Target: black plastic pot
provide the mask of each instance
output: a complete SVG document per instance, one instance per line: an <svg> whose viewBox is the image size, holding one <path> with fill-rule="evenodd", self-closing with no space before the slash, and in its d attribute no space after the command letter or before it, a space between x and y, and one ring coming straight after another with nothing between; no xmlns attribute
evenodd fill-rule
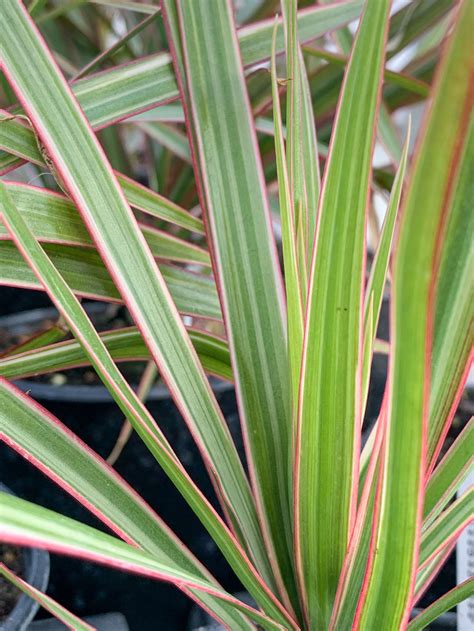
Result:
<svg viewBox="0 0 474 631"><path fill-rule="evenodd" d="M44 550L28 548L22 549L22 557L24 569L24 573L23 577L28 583L41 591L45 591L48 584L50 567L49 554ZM37 613L39 606L35 601L25 594L21 593L14 607L8 616L2 621L0 621L0 631L25 631ZM0 482L0 489L2 492L13 493L8 487Z"/></svg>

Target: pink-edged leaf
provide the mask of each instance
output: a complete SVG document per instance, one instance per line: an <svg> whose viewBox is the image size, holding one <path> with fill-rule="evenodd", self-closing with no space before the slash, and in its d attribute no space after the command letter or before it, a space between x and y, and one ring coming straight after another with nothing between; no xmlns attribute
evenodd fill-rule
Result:
<svg viewBox="0 0 474 631"><path fill-rule="evenodd" d="M93 247L94 245L73 203L65 196L43 188L39 188L17 182L4 181L6 186L15 204L30 228L40 242L55 243L88 247ZM168 233L145 224L139 223L140 228L155 258L173 261L192 263L207 266L211 266L208 254L203 248ZM11 238L5 227L0 225L0 240Z"/></svg>
<svg viewBox="0 0 474 631"><path fill-rule="evenodd" d="M0 563L0 574L7 580L24 593L37 602L45 609L51 613L55 618L71 629L79 631L95 631L94 627L86 623L70 612L50 597L25 581L21 578L17 576L2 563Z"/></svg>
<svg viewBox="0 0 474 631"><path fill-rule="evenodd" d="M435 601L421 613L416 616L407 626L407 631L421 631L428 628L430 623L434 621L443 613L451 609L466 599L474 596L474 578L471 578L458 585Z"/></svg>
<svg viewBox="0 0 474 631"><path fill-rule="evenodd" d="M282 123L280 101L276 69L276 58L275 51L276 29L275 27L273 42L273 52L271 62L274 134L275 136L275 152L278 181L280 212L282 231L282 242L285 286L286 295L289 365L291 376L292 424L295 420L303 338L303 312L304 308L303 293L306 294L306 284L301 282L297 250L294 207L292 192L289 181ZM304 274L306 277L306 258L304 264Z"/></svg>
<svg viewBox="0 0 474 631"><path fill-rule="evenodd" d="M447 505L462 483L474 464L474 417L471 417L468 423L450 447L444 457L434 470L428 481L425 492L423 514L425 527L431 523Z"/></svg>
<svg viewBox="0 0 474 631"><path fill-rule="evenodd" d="M298 37L297 20L297 0L281 0L281 5L286 36L287 84L287 110L286 115L287 161L289 182L293 204L293 210L295 226L301 226L300 238L302 251L297 254L303 269L300 273L304 280L307 276L316 226L320 187L320 172L316 133L310 88ZM304 295L305 302L307 282L304 282Z"/></svg>
<svg viewBox="0 0 474 631"><path fill-rule="evenodd" d="M95 453L55 417L4 379L0 379L0 439L26 458L89 510L123 540L144 550L157 559L177 568L192 572L216 584L214 579L182 544L164 523L127 483ZM203 602L221 619L226 619L226 607L211 597L204 596Z"/></svg>
<svg viewBox="0 0 474 631"><path fill-rule="evenodd" d="M51 56L40 34L21 3L14 1L3 8L6 26L0 45L1 67L10 81L70 196L74 202L115 284L145 340L165 382L197 444L216 487L218 495L242 542L246 542L263 574L268 562L254 502L243 466L210 386L163 279L101 148L75 98ZM30 58L35 58L36 72L32 73L26 68Z"/></svg>
<svg viewBox="0 0 474 631"><path fill-rule="evenodd" d="M0 541L14 544L46 548L52 552L69 555L86 560L106 565L110 567L171 583L182 589L191 589L209 594L230 604L266 629L281 631L284 627L253 608L243 603L220 588L190 572L172 568L164 562L156 559L151 555L116 538L45 508L36 505L5 493L0 493Z"/></svg>
<svg viewBox="0 0 474 631"><path fill-rule="evenodd" d="M11 349L8 354L0 358L0 375L10 379L17 379L71 369L77 367L91 365L90 360L77 340L69 340L58 343L51 343L45 340L34 338L35 343L33 348L25 348ZM232 381L233 379L228 348L225 340L208 332L191 327L187 327L190 338L197 351L202 365L207 373L219 378ZM139 332L134 326L123 329L117 329L100 333L101 339L115 362L128 361L142 361L150 359L150 353ZM59 329L64 337L65 333L63 329ZM29 344L34 344L32 339Z"/></svg>
<svg viewBox="0 0 474 631"><path fill-rule="evenodd" d="M119 371L84 310L30 231L13 204L6 188L0 180L0 206L4 221L9 228L16 243L35 271L48 293L86 353L101 378L108 388L115 400L147 446L207 528L231 565L258 602L278 617L286 620L285 612L257 573L243 550L212 507L188 476L153 418Z"/></svg>
<svg viewBox="0 0 474 631"><path fill-rule="evenodd" d="M474 250L470 237L474 232L474 214L471 209L474 196L474 117L471 117L471 123L465 134L464 148L461 160L461 171L455 186L437 275L435 316L434 321L430 401L430 416L427 447L428 451L427 474L433 470L459 404L474 357L474 278L471 272L474 267Z"/></svg>
<svg viewBox="0 0 474 631"><path fill-rule="evenodd" d="M338 582L355 517L361 417L362 331L363 285L365 261L365 228L377 110L381 87L389 2L384 0L369 0L363 14L342 89L322 185L318 221L311 265L299 397L298 432L295 462L295 541L297 565L310 627L325 626L329 624Z"/></svg>
<svg viewBox="0 0 474 631"><path fill-rule="evenodd" d="M455 539L448 542L435 558L422 569L417 574L415 583L415 587L412 605L416 605L423 596L451 555L456 545L456 541Z"/></svg>
<svg viewBox="0 0 474 631"><path fill-rule="evenodd" d="M74 247L58 244L44 244L44 250L48 255L76 295L109 302L122 303L122 298L97 251L90 248ZM221 320L221 311L214 282L210 277L195 273L176 266L160 263L160 269L174 302L180 313L215 320ZM43 290L43 287L11 241L0 240L0 284L39 290Z"/></svg>
<svg viewBox="0 0 474 631"><path fill-rule="evenodd" d="M362 390L363 394L363 409L365 410L368 391L374 342L382 304L394 234L405 177L411 129L411 124L409 124L404 147L401 155L400 162L392 188L383 225L367 283L364 308L364 365L366 369L363 378Z"/></svg>
<svg viewBox="0 0 474 631"><path fill-rule="evenodd" d="M114 172L129 204L156 218L166 221L191 231L202 234L204 230L202 220L192 215L187 211L161 195L118 172ZM44 168L46 156L40 151L35 133L29 124L21 117L12 115L6 111L0 110L0 147L12 154ZM0 173L3 173L1 163L0 164Z"/></svg>
<svg viewBox="0 0 474 631"><path fill-rule="evenodd" d="M442 513L422 533L419 559L419 569L423 568L439 554L439 553L449 542L457 539L464 528L474 520L474 486L472 486L452 503L447 510Z"/></svg>
<svg viewBox="0 0 474 631"><path fill-rule="evenodd" d="M163 4L169 37L185 110L188 130L203 209L205 213L212 262L224 316L251 479L260 519L266 538L267 551L276 585L286 604L296 609L298 605L292 560L289 467L291 440L289 382L282 281L273 237L262 169L244 78L233 17L233 9L229 0L195 3L165 0Z"/></svg>
<svg viewBox="0 0 474 631"><path fill-rule="evenodd" d="M374 514L380 510L380 453L382 448L387 417L387 400L385 396L376 426L370 460L363 480L360 481L362 491L358 506L356 520L341 573L330 623L329 627L330 631L336 631L340 628L352 628L360 593L367 587L365 580L367 565L374 554L373 535L371 526Z"/></svg>
<svg viewBox="0 0 474 631"><path fill-rule="evenodd" d="M434 86L433 99L420 134L401 215L392 275L390 355L389 360L389 409L387 431L382 459L383 483L380 517L374 524L377 555L368 571L368 589L366 598L361 601L356 628L399 629L406 625L411 608L419 549L425 474L426 437L429 411L429 385L437 259L443 247L443 233L460 169L460 162L467 137L472 96L470 90L474 61L470 51L470 23L474 17L474 3L462 2L458 12L456 24L447 43Z"/></svg>

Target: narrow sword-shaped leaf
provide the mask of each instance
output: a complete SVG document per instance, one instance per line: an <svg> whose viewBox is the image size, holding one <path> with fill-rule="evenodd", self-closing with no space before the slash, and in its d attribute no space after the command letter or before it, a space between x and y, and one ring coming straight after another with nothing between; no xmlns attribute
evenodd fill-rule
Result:
<svg viewBox="0 0 474 631"><path fill-rule="evenodd" d="M182 588L189 588L203 591L227 602L260 624L266 629L282 629L281 625L235 598L223 590L189 572L172 568L167 564L159 561L149 554L111 536L74 520L6 493L1 493L0 512L1 519L0 528L0 541L22 545L45 547L51 551L67 554L113 567L122 570L173 583Z"/></svg>
<svg viewBox="0 0 474 631"><path fill-rule="evenodd" d="M167 199L150 189L140 185L123 175L117 173L117 179L129 204L134 207L146 213L192 231L200 233L204 233L202 220L193 216L173 202Z"/></svg>
<svg viewBox="0 0 474 631"><path fill-rule="evenodd" d="M316 224L316 217L319 199L320 180L318 150L310 90L298 38L297 19L297 0L283 0L281 4L286 34L287 80L287 112L286 116L287 134L287 154L288 176L292 200L295 226L302 225L300 238L304 251L297 254L303 268L302 279L306 279L306 269L309 265ZM302 287L304 302L306 302L306 281ZM301 208L301 218L297 215Z"/></svg>
<svg viewBox="0 0 474 631"><path fill-rule="evenodd" d="M389 56L392 57L432 26L452 8L454 4L454 0L423 0L415 3L406 5L402 8L391 18L389 34L390 43L389 50Z"/></svg>
<svg viewBox="0 0 474 631"><path fill-rule="evenodd" d="M62 243L72 245L89 246L93 247L93 243L73 203L64 196L48 190L13 182L5 182L15 204L30 228L40 242ZM206 266L210 265L209 257L206 251L195 245L164 232L143 224L139 224L152 253L157 258L201 264ZM10 238L7 229L0 225L0 239Z"/></svg>
<svg viewBox="0 0 474 631"><path fill-rule="evenodd" d="M422 569L417 572L415 583L414 597L413 598L412 605L416 605L422 597L432 582L445 564L452 553L456 545L456 538L447 543L438 555Z"/></svg>
<svg viewBox="0 0 474 631"><path fill-rule="evenodd" d="M179 97L179 93L172 67L171 56L167 53L161 53L86 77L74 83L72 88L91 125L96 129L118 121L162 103L166 103ZM311 7L299 13L298 24L300 41L313 39L358 17L363 3L362 0L354 0L349 2L339 2L326 7ZM248 66L269 58L271 50L272 21L268 20L241 28L238 33L242 45L243 63ZM277 40L277 52L284 51L283 29L280 29ZM0 153L0 165L13 167L11 158Z"/></svg>
<svg viewBox="0 0 474 631"><path fill-rule="evenodd" d="M407 631L420 631L429 628L430 623L436 620L440 615L456 606L458 604L474 595L474 578L471 578L458 585L435 601L409 623L407 627Z"/></svg>
<svg viewBox="0 0 474 631"><path fill-rule="evenodd" d="M301 89L302 115L302 150L306 192L307 213L308 221L308 235L306 239L308 270L311 260L311 247L313 243L316 227L321 183L320 182L319 152L320 150L317 140L316 130L309 83L301 50L299 49L299 58Z"/></svg>
<svg viewBox="0 0 474 631"><path fill-rule="evenodd" d="M435 50L431 51L419 59L415 59L403 68L403 72L415 78L431 85L436 65L439 60L439 46ZM384 91L385 102L390 111L394 111L401 107L420 102L421 97L401 87L390 84L386 84Z"/></svg>
<svg viewBox="0 0 474 631"><path fill-rule="evenodd" d="M287 168L276 70L276 61L275 50L276 30L275 28L273 42L273 52L271 62L273 113L275 137L275 151L278 179L280 211L282 230L282 242L285 279L287 314L289 366L291 373L291 386L292 408L296 409L303 338L303 299L298 264L295 223L293 202Z"/></svg>
<svg viewBox="0 0 474 631"><path fill-rule="evenodd" d="M433 469L459 403L473 356L474 332L474 277L471 272L474 267L474 249L470 237L474 232L474 214L471 209L474 196L474 116L466 133L464 152L459 179L456 185L437 277L431 383L427 465L428 473Z"/></svg>
<svg viewBox="0 0 474 631"><path fill-rule="evenodd" d="M115 42L86 65L73 77L73 80L77 80L89 73L98 66L108 59L127 42L153 22L154 22L160 13L159 7L154 13L146 17L132 28Z"/></svg>
<svg viewBox="0 0 474 631"><path fill-rule="evenodd" d="M139 184L122 174L115 172L128 203L148 214L186 229L200 233L204 232L202 221L174 203L155 192ZM41 166L45 166L44 157L39 150L36 136L32 130L7 113L0 116L0 147L28 161ZM2 118L5 114L9 118Z"/></svg>
<svg viewBox="0 0 474 631"><path fill-rule="evenodd" d="M39 348L22 350L0 358L0 375L10 379L18 379L83 366L90 365L90 361L77 340L70 340L63 342L46 344ZM233 378L228 348L225 341L205 331L188 328L190 338L197 351L205 372L232 382ZM150 352L139 332L135 327L100 333L101 339L115 362L125 361L150 360Z"/></svg>
<svg viewBox="0 0 474 631"><path fill-rule="evenodd" d="M63 324L59 319L57 323L51 326L45 330L31 336L27 339L12 347L7 348L6 352L0 354L0 358L11 355L25 353L23 352L33 351L62 340L67 336L69 332L66 325Z"/></svg>
<svg viewBox="0 0 474 631"><path fill-rule="evenodd" d="M386 395L383 400L379 417L377 421L373 448L368 468L360 482L362 490L355 522L340 578L329 626L330 631L335 631L340 628L352 628L360 593L364 588L364 580L368 560L373 552L373 543L371 525L374 513L379 510L380 493L378 488L380 472L380 453L383 443L386 422L387 408L387 400Z"/></svg>
<svg viewBox="0 0 474 631"><path fill-rule="evenodd" d="M428 481L425 492L423 515L425 528L442 511L453 496L469 472L474 463L474 417L468 423L444 457L434 470Z"/></svg>
<svg viewBox="0 0 474 631"><path fill-rule="evenodd" d="M388 205L377 248L367 283L364 308L364 365L366 369L364 373L362 389L364 411L369 385L371 360L373 351L373 346L377 329L386 281L392 244L406 170L410 135L410 127L409 127L396 176L392 188ZM370 333L370 339L366 339L366 333Z"/></svg>
<svg viewBox="0 0 474 631"><path fill-rule="evenodd" d="M115 302L122 302L122 298L97 252L88 248L83 248L53 244L44 244L45 251L76 294L84 297ZM160 269L176 306L181 313L207 318L221 320L222 316L214 283L211 278L193 273L181 268L161 264ZM44 289L12 242L0 240L0 284L36 289Z"/></svg>
<svg viewBox="0 0 474 631"><path fill-rule="evenodd" d="M217 476L219 480L219 494L240 527L241 536L251 541L250 548L263 568L267 562L254 503L241 461L211 389L164 282L124 197L95 137L88 126L84 116L23 6L15 2L3 7L6 23L0 49L2 67L14 88L84 221L131 314L141 331L168 387L201 452L212 477ZM27 71L27 59L35 58L37 73Z"/></svg>
<svg viewBox="0 0 474 631"><path fill-rule="evenodd" d="M428 420L429 366L431 339L430 307L433 296L436 246L443 244L439 240L457 176L466 132L469 125L469 111L472 97L468 91L474 64L469 50L470 32L469 23L474 17L474 4L464 2L437 77L433 101L421 135L403 209L393 269L391 324L391 354L389 368L391 374L390 409L384 458L383 493L379 522L373 526L377 529L377 552L370 574L368 596L361 605L359 628L381 628L395 631L407 623L417 562L418 541L421 527L422 496L424 481L424 440Z"/></svg>
<svg viewBox="0 0 474 631"><path fill-rule="evenodd" d="M309 288L299 399L297 466L295 485L296 552L301 584L305 594L310 625L328 625L339 576L354 519L357 482L359 435L361 422L362 310L366 212L377 106L380 90L389 2L376 0L367 3L348 66L337 114L323 181Z"/></svg>
<svg viewBox="0 0 474 631"><path fill-rule="evenodd" d="M43 408L2 378L0 382L0 399L2 403L0 415L0 436L7 444L20 453L80 502L124 540L139 547L172 567L195 573L199 576L217 584L213 578L191 554L152 510L99 456L93 452L76 436ZM226 606L209 596L204 596L203 600L213 611L226 618Z"/></svg>
<svg viewBox="0 0 474 631"><path fill-rule="evenodd" d="M244 552L229 532L217 514L187 475L158 426L117 368L103 344L84 310L30 231L13 204L6 188L0 180L0 204L3 220L9 228L16 243L40 279L52 300L89 357L96 370L123 412L130 421L142 439L185 498L212 534L214 540L256 600L264 608L268 608L279 619L289 620L281 606L256 572Z"/></svg>
<svg viewBox="0 0 474 631"><path fill-rule="evenodd" d="M385 286L397 216L405 177L405 173L407 162L410 137L410 129L408 129L405 143L399 167L392 187L384 221L381 231L379 241L372 265L370 274L367 285L365 304L365 317L367 320L371 295L373 295L374 305L374 319L375 323L374 330L376 330L383 298L383 291Z"/></svg>
<svg viewBox="0 0 474 631"><path fill-rule="evenodd" d="M448 542L454 539L457 539L460 533L468 524L474 520L474 486L472 486L451 504L449 508L440 515L423 533L421 541L419 560L419 568L422 568L433 559Z"/></svg>
<svg viewBox="0 0 474 631"><path fill-rule="evenodd" d="M54 616L58 620L63 623L69 628L79 631L95 631L95 628L84 622L67 610L53 599L19 577L10 570L2 563L0 563L0 575L24 593L37 602Z"/></svg>
<svg viewBox="0 0 474 631"><path fill-rule="evenodd" d="M238 402L252 484L273 570L279 583L284 580L296 602L291 555L291 526L288 471L290 459L289 379L281 276L271 226L261 164L246 91L231 7L229 1L207 0L202 3L177 2L175 6L179 15L180 41L172 40L173 52L176 58L176 71L182 83L183 97L200 187L202 205L205 210L214 270L223 311L233 368ZM165 15L172 33L177 33L171 7L167 1Z"/></svg>

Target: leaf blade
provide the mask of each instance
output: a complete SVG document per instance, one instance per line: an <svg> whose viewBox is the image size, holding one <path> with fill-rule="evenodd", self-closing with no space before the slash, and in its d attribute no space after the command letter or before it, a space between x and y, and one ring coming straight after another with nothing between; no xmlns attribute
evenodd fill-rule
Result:
<svg viewBox="0 0 474 631"><path fill-rule="evenodd" d="M28 454L28 459L92 512L124 540L133 545L137 545L148 553L170 565L196 574L216 584L213 578L189 552L161 520L127 483L123 480L75 435L44 409L3 379L0 379L0 399L2 403L0 415L0 437L22 455ZM226 606L205 595L204 600L213 611L226 618Z"/></svg>
<svg viewBox="0 0 474 631"><path fill-rule="evenodd" d="M439 70L432 102L419 143L404 204L393 270L392 290L390 381L390 410L386 441L381 511L376 534L377 554L369 574L369 597L362 603L359 624L364 627L395 629L406 623L411 603L421 522L422 496L424 481L424 434L428 413L429 355L432 335L429 323L431 292L435 277L435 255L438 236L444 224L444 213L448 213L452 186L456 180L465 134L469 121L466 116L469 100L468 79L472 71L472 63L467 50L469 36L465 25L473 15L474 6L468 2L463 4ZM394 549L404 549L403 555L393 555ZM442 142L444 147L443 153L436 150ZM422 244L415 235L423 234ZM385 581L388 574L393 580Z"/></svg>
<svg viewBox="0 0 474 631"><path fill-rule="evenodd" d="M467 475L474 460L474 417L468 423L429 478L424 496L424 526L431 522L445 507Z"/></svg>
<svg viewBox="0 0 474 631"><path fill-rule="evenodd" d="M421 631L427 628L430 623L434 621L443 613L449 610L464 600L474 595L474 578L471 578L458 585L438 599L417 616L408 624L407 631Z"/></svg>
<svg viewBox="0 0 474 631"><path fill-rule="evenodd" d="M206 213L215 274L222 305L234 372L237 396L253 488L274 574L278 570L294 591L290 546L291 536L290 505L288 495L289 432L289 409L287 364L281 278L272 234L260 160L256 150L256 140L244 82L230 3L226 2L165 3L168 28L171 35L177 74L180 78L187 114L188 134L193 145L197 177L200 181L202 205ZM273 561L277 558L282 568L278 568ZM179 29L175 12L179 15Z"/></svg>
<svg viewBox="0 0 474 631"><path fill-rule="evenodd" d="M419 568L422 568L437 556L447 543L456 539L460 533L474 518L474 486L472 486L453 502L448 509L443 512L422 534L419 559Z"/></svg>
<svg viewBox="0 0 474 631"><path fill-rule="evenodd" d="M319 212L319 223L313 252L299 398L297 474L295 490L297 561L308 604L310 625L328 624L353 518L357 464L356 449L358 428L361 422L360 393L361 317L365 215L368 192L375 118L383 68L384 28L388 15L388 2L368 2L348 67L323 181ZM366 64L367 58L372 61L369 69Z"/></svg>
<svg viewBox="0 0 474 631"><path fill-rule="evenodd" d="M171 568L166 564L158 561L144 552L100 531L54 512L5 493L1 493L0 514L2 518L0 528L0 540L30 546L39 545L52 551L75 556L141 575L173 583L180 587L200 590L222 599L255 620L265 628L273 630L282 629L279 624L239 601L222 590L188 572Z"/></svg>
<svg viewBox="0 0 474 631"><path fill-rule="evenodd" d="M54 244L44 244L44 250L70 286L76 295L111 302L119 303L123 302L122 298L97 252L91 249ZM160 269L175 303L181 313L220 321L222 316L214 283L211 278L189 272L177 267L161 264ZM0 240L0 282L5 285L43 290L43 287L15 247L11 241Z"/></svg>
<svg viewBox="0 0 474 631"><path fill-rule="evenodd" d="M83 366L90 365L90 361L80 345L75 339L60 343L43 345L39 348L12 353L5 357L0 357L0 375L10 379L18 379ZM190 338L198 352L200 360L206 372L215 376L229 381L233 379L228 348L225 341L205 331L188 328ZM101 339L115 362L126 361L150 360L150 352L139 332L134 326L100 333Z"/></svg>
<svg viewBox="0 0 474 631"><path fill-rule="evenodd" d="M29 186L14 182L5 182L15 204L31 229L40 242L62 243L68 245L88 246L93 247L93 242L82 222L74 205L68 198L46 189ZM167 233L143 224L139 225L154 257L174 261L195 263L210 266L210 260L204 249ZM0 239L10 238L7 229L0 225Z"/></svg>
<svg viewBox="0 0 474 631"><path fill-rule="evenodd" d="M94 631L94 628L81 620L63 607L47 595L17 576L2 563L0 563L0 575L14 585L20 590L32 598L48 611L58 620L70 628L76 629L79 631Z"/></svg>
<svg viewBox="0 0 474 631"><path fill-rule="evenodd" d="M0 180L0 202L3 218L18 246L47 290L50 297L89 357L99 375L121 409L154 456L212 535L214 540L256 600L265 608L272 610L277 618L287 621L286 613L257 573L244 551L219 516L189 477L153 418L118 370L82 307L32 234L13 204L5 186Z"/></svg>
<svg viewBox="0 0 474 631"><path fill-rule="evenodd" d="M273 51L271 63L273 110L275 141L275 151L278 181L280 213L282 228L282 243L284 264L286 296L289 363L291 374L291 387L292 407L296 407L303 338L303 305L302 286L298 266L298 261L295 226L294 221L294 208L287 168L276 70L276 59L275 55L276 29L274 30Z"/></svg>
<svg viewBox="0 0 474 631"><path fill-rule="evenodd" d="M218 495L239 526L239 535L252 539L251 551L263 568L267 564L254 502L243 467L221 412L161 275L137 226L136 222L99 145L62 75L49 54L42 39L23 6L15 2L5 6L6 28L1 44L2 67L14 87L87 227L133 318L142 332L155 362L195 440L213 477L215 472L219 479ZM32 56L36 59L37 73L28 72L25 65Z"/></svg>

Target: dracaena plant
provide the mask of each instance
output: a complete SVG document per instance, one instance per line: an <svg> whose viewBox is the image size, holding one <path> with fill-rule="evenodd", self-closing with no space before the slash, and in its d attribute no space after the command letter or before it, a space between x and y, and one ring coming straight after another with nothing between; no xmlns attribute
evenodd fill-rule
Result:
<svg viewBox="0 0 474 631"><path fill-rule="evenodd" d="M1 495L0 541L45 548L173 583L230 629L422 629L441 613L473 593L473 580L459 585L409 622L410 615L473 515L472 489L453 499L471 464L474 425L468 423L442 459L440 453L462 393L471 357L472 266L470 197L474 144L471 110L474 63L471 47L474 2L413 2L390 18L390 0L345 1L298 10L295 0L256 3L267 19L236 28L231 0L163 0L161 7L169 50L89 75L111 52L103 52L69 83L36 27L46 3L5 0L1 3L0 63L4 78L17 103L1 113L0 164L4 174L27 162L49 169L62 193L3 178L0 184L0 282L44 290L58 309L63 323L0 357L0 438L28 459L98 517L114 534L108 534L19 498ZM135 430L207 530L255 603L249 606L225 590L122 478L57 419L11 383L11 379L91 364ZM202 217L112 169L94 131L153 108L146 130L174 150L181 161L192 162ZM122 374L119 361L148 360L148 384L159 372L200 450L223 511L218 512L192 480L148 410ZM248 466L245 470L205 374L234 381ZM380 414L362 450L361 437L373 354L388 352L388 377ZM124 303L135 323L127 329L97 333L78 297ZM402 74L386 68L386 61L442 19L445 38ZM428 97L412 154L408 135L402 147L394 131L391 109ZM366 274L368 213L373 189L391 192L370 271ZM91 628L3 567L0 571L73 629ZM390 344L375 339L384 291L390 294ZM396 168L372 170L375 138L383 142ZM267 196L278 191L280 236L277 245ZM133 32L156 20L155 8L144 3L108 3L151 13ZM168 125L160 105L175 101L172 120L185 121L187 133ZM243 73L266 60L271 73ZM139 223L131 206L150 217ZM258 146L255 125L266 135ZM356 32L345 25L359 19ZM435 75L426 74L427 56ZM193 273L211 267L214 275ZM72 338L57 342L67 329Z"/></svg>

